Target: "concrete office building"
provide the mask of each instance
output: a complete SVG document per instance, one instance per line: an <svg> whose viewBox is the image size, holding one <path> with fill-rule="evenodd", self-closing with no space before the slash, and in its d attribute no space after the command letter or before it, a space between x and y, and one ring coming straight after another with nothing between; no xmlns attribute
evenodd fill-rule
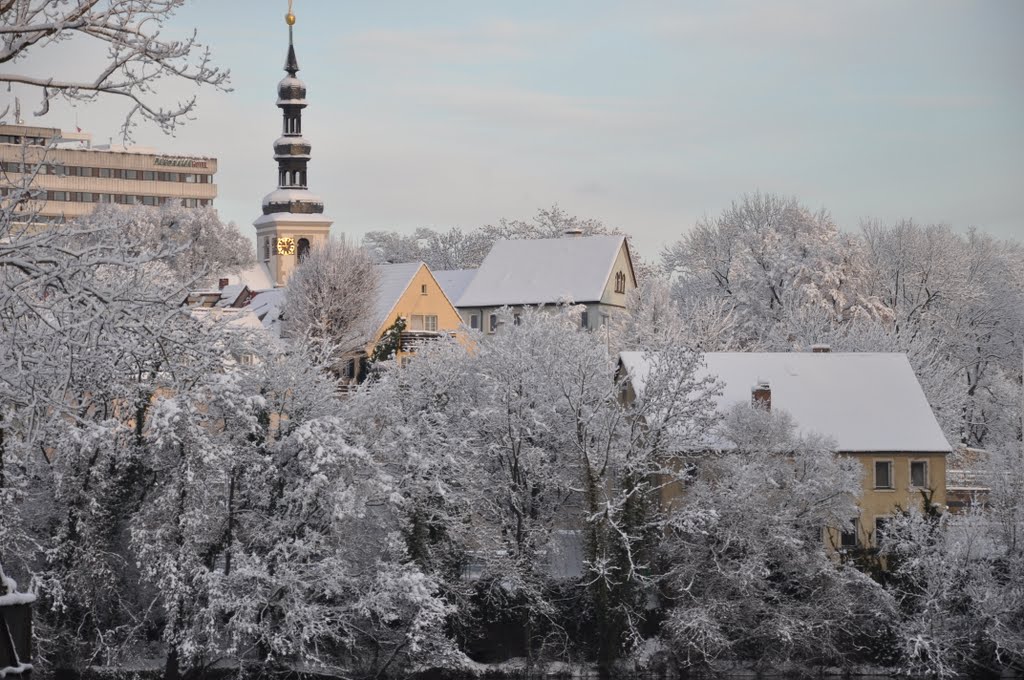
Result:
<svg viewBox="0 0 1024 680"><path fill-rule="evenodd" d="M214 178L218 163L215 158L161 154L152 147L109 145L93 145L91 134L43 127L3 124L0 128L0 195L7 198L14 191L27 185L33 192L32 200L17 209L39 223L73 218L90 213L99 203L162 205L175 200L188 207L210 206L218 193Z"/></svg>

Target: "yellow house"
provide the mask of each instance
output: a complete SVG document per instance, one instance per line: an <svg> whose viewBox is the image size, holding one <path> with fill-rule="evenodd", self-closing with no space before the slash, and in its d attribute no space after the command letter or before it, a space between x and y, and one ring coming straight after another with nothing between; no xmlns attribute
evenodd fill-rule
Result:
<svg viewBox="0 0 1024 680"><path fill-rule="evenodd" d="M366 356L371 355L377 343L398 318L404 319L405 325L396 359L406 359L425 343L447 334L456 334L462 322L462 318L426 264L421 262L410 263L377 265L378 281L378 295L374 312L375 331L365 348Z"/></svg>
<svg viewBox="0 0 1024 680"><path fill-rule="evenodd" d="M946 460L950 448L905 354L888 353L831 353L823 345L808 353L705 353L706 372L720 379L723 393L717 398L718 409L724 411L736 403L756 400L770 408L788 411L800 432L816 432L830 437L836 444L837 454L854 458L863 466L862 487L856 529L845 532L828 530L826 540L835 549L876 546L878 535L892 516L926 500L944 509L946 502ZM635 399L657 357L639 352L625 352L620 355L620 366L627 379L626 400ZM662 500L669 504L681 491L678 487L667 487Z"/></svg>

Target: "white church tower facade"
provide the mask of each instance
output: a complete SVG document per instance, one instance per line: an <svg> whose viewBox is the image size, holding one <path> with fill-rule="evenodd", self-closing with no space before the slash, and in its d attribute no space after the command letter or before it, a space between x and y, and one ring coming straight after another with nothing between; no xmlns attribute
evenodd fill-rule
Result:
<svg viewBox="0 0 1024 680"><path fill-rule="evenodd" d="M328 238L332 221L323 214L324 208L322 200L308 190L307 166L310 159L311 145L302 135L302 111L307 105L305 83L297 77L298 67L293 41L294 14L290 11L285 17L289 28L289 45L285 68L287 76L279 82L277 104L283 114L283 133L274 143L274 157L278 165L278 188L265 196L262 202L262 215L254 221L257 235L257 257L267 268L275 286L284 286L298 263L312 247Z"/></svg>

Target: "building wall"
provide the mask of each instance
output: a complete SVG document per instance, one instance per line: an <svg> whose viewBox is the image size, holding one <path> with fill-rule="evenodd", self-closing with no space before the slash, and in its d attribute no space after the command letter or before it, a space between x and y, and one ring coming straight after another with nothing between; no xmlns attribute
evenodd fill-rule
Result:
<svg viewBox="0 0 1024 680"><path fill-rule="evenodd" d="M302 239L306 239L311 249L327 240L332 222L320 214L303 215L281 214L276 219L269 219L261 224L257 220L256 231L257 260L265 263L276 286L284 286L299 263L299 244ZM291 254L279 254L277 248L277 239L287 237L294 239L296 250Z"/></svg>
<svg viewBox="0 0 1024 680"><path fill-rule="evenodd" d="M932 502L944 509L947 501L946 486L946 453L917 453L895 452L891 453L844 453L860 462L863 467L862 496L858 504L860 508L860 517L858 525L858 540L862 546L875 546L875 519L890 517L913 507L922 508L922 489L911 486L910 474L911 462L922 461L927 463L927 489L932 495ZM875 488L874 465L876 461L891 461L893 480L891 489Z"/></svg>
<svg viewBox="0 0 1024 680"><path fill-rule="evenodd" d="M218 194L214 176L217 170L217 159L207 157L167 155L146 151L96 149L82 146L48 145L50 139L60 134L60 130L24 126L0 125L0 168L3 172L0 192L19 185L31 178L31 189L50 192L21 211L28 213L36 212L40 218L51 219L61 218L70 219L90 213L100 203L159 205L171 201L181 201L190 207L211 205ZM27 144L3 141L27 137L37 140L47 140L45 144ZM109 173L110 177L92 176ZM137 178L127 178L133 172Z"/></svg>
<svg viewBox="0 0 1024 680"><path fill-rule="evenodd" d="M613 266L600 301L604 305L625 308L628 293L636 288L637 284L627 245L624 241L622 246ZM616 287L616 275L619 271L625 275L623 292L617 292Z"/></svg>
<svg viewBox="0 0 1024 680"><path fill-rule="evenodd" d="M596 331L603 328L606 322L626 312L621 306L592 302L583 304L587 312L585 329ZM491 333L489 321L491 315L498 315L500 324L501 311L504 307L466 307L458 308L464 324L468 327L472 327L472 316L476 315L481 325L477 327L486 334ZM513 314L523 314L527 306L521 305L508 306L509 312ZM544 311L553 313L558 311L559 306L552 304L539 306Z"/></svg>
<svg viewBox="0 0 1024 680"><path fill-rule="evenodd" d="M437 317L437 333L457 333L462 323L462 319L458 312L448 299L427 267L422 264L409 286L401 296L389 316L378 329L373 341L367 345L366 354L371 354L376 343L386 330L393 325L396 316L402 316L407 321L407 330L411 330L411 322L413 315L433 315ZM409 352L400 352L399 359L410 354ZM425 285L426 293L422 292Z"/></svg>

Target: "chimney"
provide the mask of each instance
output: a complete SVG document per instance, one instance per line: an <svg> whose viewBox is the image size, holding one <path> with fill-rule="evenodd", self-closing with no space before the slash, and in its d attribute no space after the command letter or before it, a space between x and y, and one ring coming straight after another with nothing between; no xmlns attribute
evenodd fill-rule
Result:
<svg viewBox="0 0 1024 680"><path fill-rule="evenodd" d="M569 238L582 236L583 230L577 227L571 227L566 229L564 233L565 237L569 237Z"/></svg>
<svg viewBox="0 0 1024 680"><path fill-rule="evenodd" d="M831 353L831 348L829 344L815 344L811 346L812 353Z"/></svg>
<svg viewBox="0 0 1024 680"><path fill-rule="evenodd" d="M229 285L229 279L227 278L220 278L218 282L218 286L220 290L222 290Z"/></svg>
<svg viewBox="0 0 1024 680"><path fill-rule="evenodd" d="M762 408L767 411L771 411L771 389L768 381L759 380L756 385L752 387L752 405L759 408Z"/></svg>

